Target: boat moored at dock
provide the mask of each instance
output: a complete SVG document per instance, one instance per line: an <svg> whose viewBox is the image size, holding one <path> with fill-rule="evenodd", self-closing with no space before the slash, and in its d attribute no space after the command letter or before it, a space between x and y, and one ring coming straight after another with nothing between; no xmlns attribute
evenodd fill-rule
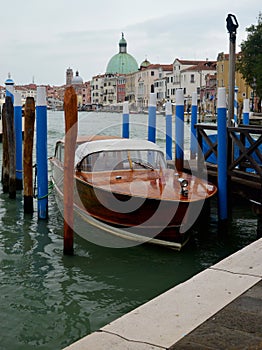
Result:
<svg viewBox="0 0 262 350"><path fill-rule="evenodd" d="M135 139L127 139L105 136L78 137L75 155L74 192L74 209L84 217L91 217L101 223L115 229L118 234L121 229L122 238L141 241L141 236L145 241L154 240L165 242L173 242L181 247L188 239L188 231L199 215L205 202L217 192L216 186L192 175L176 171L167 167L163 151L154 143L148 141ZM63 199L63 183L64 169L63 165L64 145L64 140L59 140L56 145L55 156L51 159L52 169L52 180L59 197Z"/></svg>

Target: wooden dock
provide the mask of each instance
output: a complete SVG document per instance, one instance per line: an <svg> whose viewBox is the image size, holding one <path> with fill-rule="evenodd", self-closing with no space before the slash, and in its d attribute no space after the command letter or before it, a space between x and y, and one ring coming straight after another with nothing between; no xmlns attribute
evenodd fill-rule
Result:
<svg viewBox="0 0 262 350"><path fill-rule="evenodd" d="M262 126L242 125L236 127L227 127L228 134L227 138L228 146L228 159L227 163L228 183L229 192L237 194L248 200L262 205L262 155L261 151L262 147ZM217 138L210 138L210 134L216 135L217 131L216 125L211 125L197 124L198 143L202 152L199 152L197 159L184 162L185 171L190 171L197 174L198 176L207 175L210 180L217 184L218 171L216 162L209 159L217 159Z"/></svg>

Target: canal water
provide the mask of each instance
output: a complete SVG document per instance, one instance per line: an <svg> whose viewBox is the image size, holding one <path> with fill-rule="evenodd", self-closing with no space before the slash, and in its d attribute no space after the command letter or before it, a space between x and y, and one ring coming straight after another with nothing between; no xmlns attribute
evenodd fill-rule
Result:
<svg viewBox="0 0 262 350"><path fill-rule="evenodd" d="M186 280L197 273L252 242L256 239L256 219L248 206L238 201L234 205L230 227L227 236L217 229L217 217L216 202L213 203L210 222L207 230L201 234L196 232L191 242L180 252L147 244L123 249L106 248L95 245L75 236L75 256L63 256L63 221L53 194L49 195L49 220L38 220L36 202L34 215L23 215L23 193L17 193L17 200L11 200L0 189L0 193L0 316L1 320L0 335L0 350L48 350L61 349L82 337L92 332L172 287ZM80 112L79 117L79 133L99 133L121 135L121 114ZM48 156L53 155L55 141L63 136L64 125L63 112L50 112L48 114ZM147 137L147 115L131 115L131 137ZM164 116L158 116L157 142L164 147L164 131L165 120ZM188 144L188 135L184 142Z"/></svg>

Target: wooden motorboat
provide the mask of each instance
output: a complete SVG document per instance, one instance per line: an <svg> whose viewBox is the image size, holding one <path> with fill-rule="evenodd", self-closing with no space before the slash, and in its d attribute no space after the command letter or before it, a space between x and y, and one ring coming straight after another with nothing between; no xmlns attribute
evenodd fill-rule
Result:
<svg viewBox="0 0 262 350"><path fill-rule="evenodd" d="M167 167L163 151L155 144L146 140L127 139L105 136L78 137L75 154L74 193L74 205L76 209L112 227L123 229L127 239L137 237L183 243L187 238L188 231L201 212L204 202L214 195L218 189L213 184L186 173L181 173ZM52 180L59 195L63 197L63 174L64 140L59 140L56 145L55 154L51 160L52 166Z"/></svg>

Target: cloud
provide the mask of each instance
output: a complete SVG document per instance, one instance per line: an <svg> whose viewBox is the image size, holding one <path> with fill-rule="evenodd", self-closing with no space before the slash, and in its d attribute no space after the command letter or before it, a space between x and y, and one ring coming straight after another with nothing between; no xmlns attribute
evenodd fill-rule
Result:
<svg viewBox="0 0 262 350"><path fill-rule="evenodd" d="M92 76L105 72L107 63L112 56L118 52L118 44L123 30L128 44L128 52L134 56L139 64L146 58L153 63L172 63L176 57L187 59L215 59L220 51L228 52L228 37L225 20L227 14L231 12L236 14L240 24L237 37L237 50L241 41L246 37L245 28L256 21L261 6L258 0L231 1L221 0L217 3L204 0L183 2L179 6L172 0L164 0L156 7L148 0L143 1L133 0L128 11L120 0L102 1L99 5L85 0L77 0L73 3L68 0L47 0L43 3L30 0L23 2L19 0L4 4L6 13L12 13L12 23L10 27L10 16L2 16L0 23L0 32L5 33L1 38L0 75L0 83L5 80L9 71L17 83L28 83L34 74L37 84L47 83L60 85L65 82L65 73L67 66L78 70L85 81L90 80Z"/></svg>

